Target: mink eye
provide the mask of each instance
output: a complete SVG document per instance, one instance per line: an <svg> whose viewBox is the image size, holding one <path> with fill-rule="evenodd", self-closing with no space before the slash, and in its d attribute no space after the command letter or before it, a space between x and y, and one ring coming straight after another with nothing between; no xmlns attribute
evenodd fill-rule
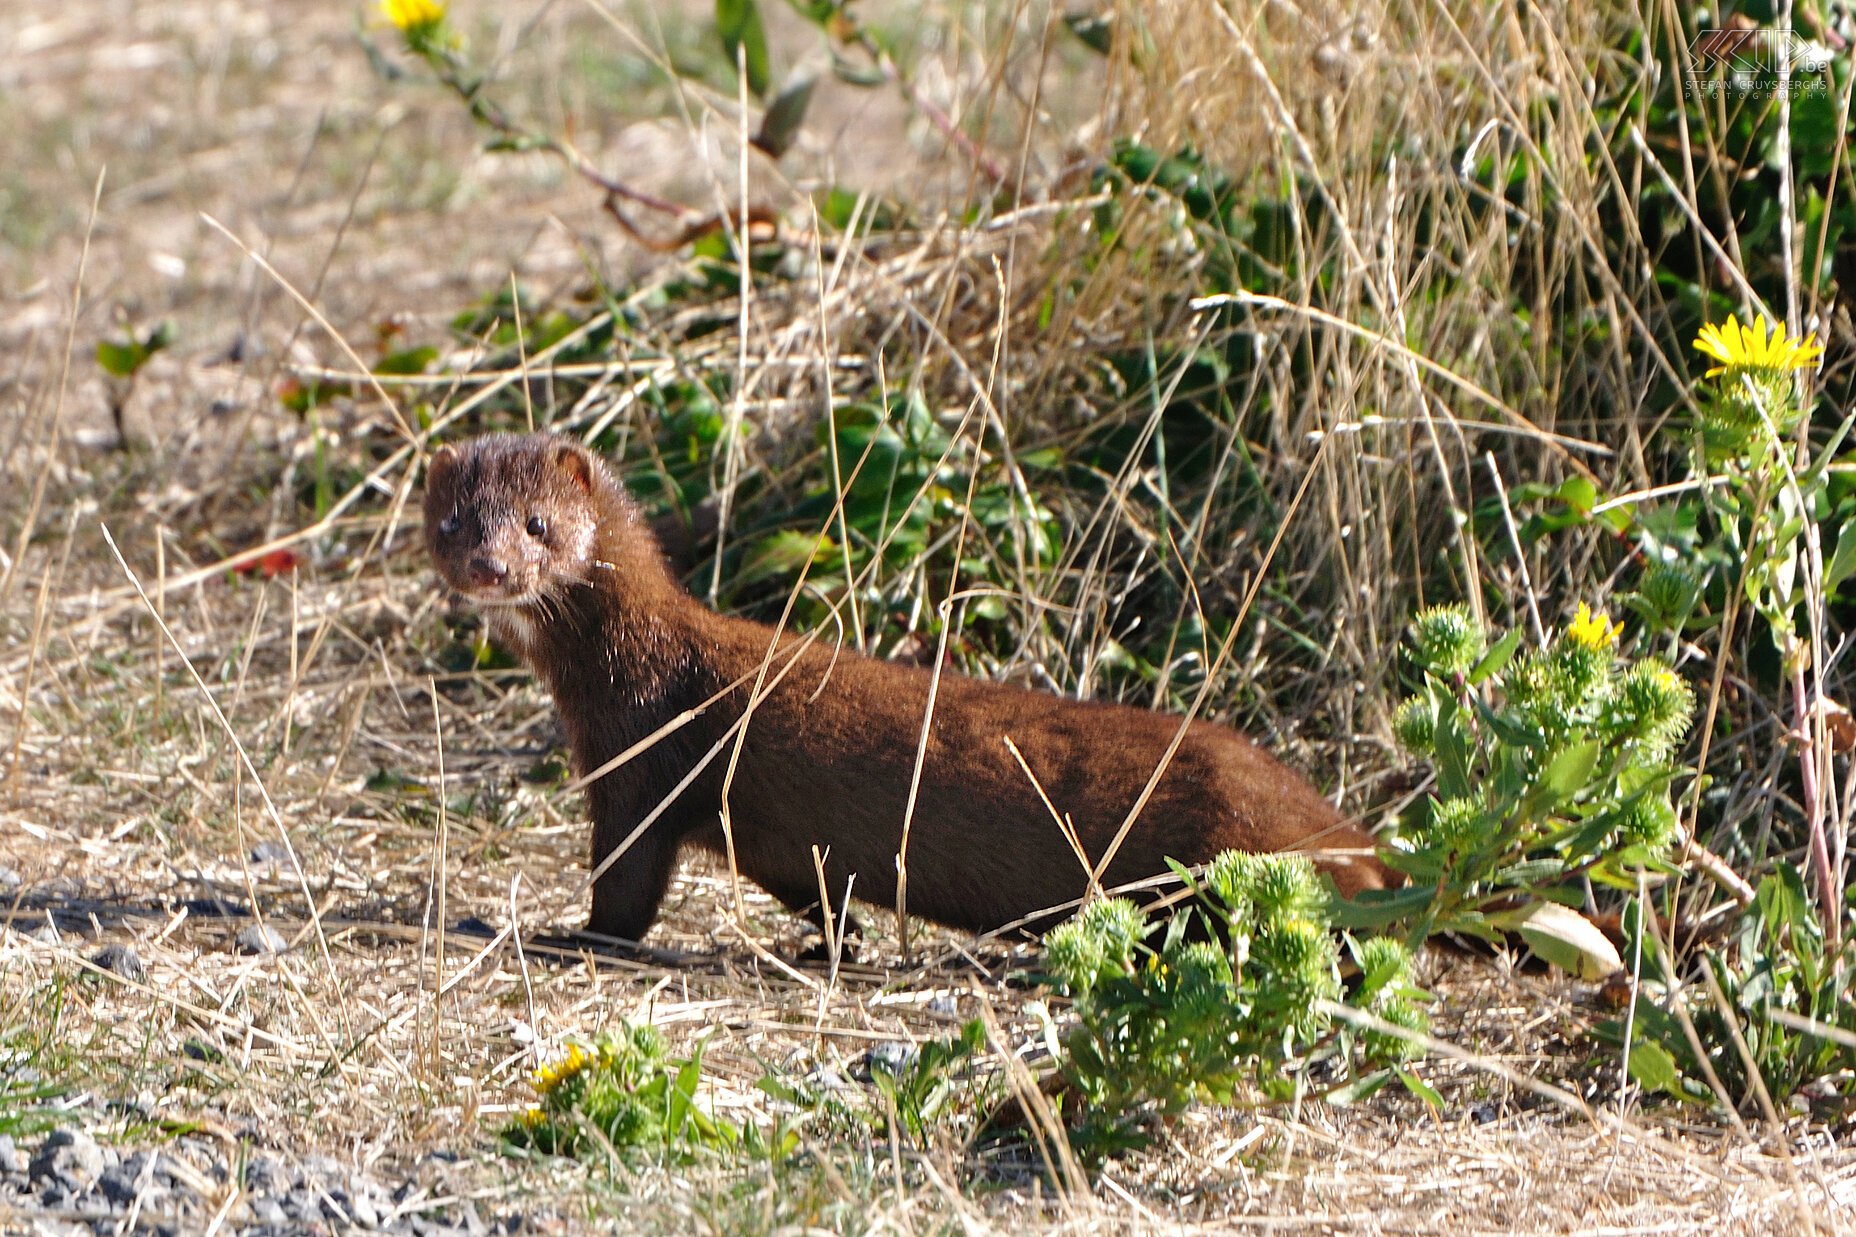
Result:
<svg viewBox="0 0 1856 1237"><path fill-rule="evenodd" d="M456 535L460 529L461 523L458 517L454 514L443 518L438 525L438 530L440 534L447 537Z"/></svg>
<svg viewBox="0 0 1856 1237"><path fill-rule="evenodd" d="M540 515L532 515L527 522L526 530L530 536L537 538L543 537L548 529L545 521Z"/></svg>

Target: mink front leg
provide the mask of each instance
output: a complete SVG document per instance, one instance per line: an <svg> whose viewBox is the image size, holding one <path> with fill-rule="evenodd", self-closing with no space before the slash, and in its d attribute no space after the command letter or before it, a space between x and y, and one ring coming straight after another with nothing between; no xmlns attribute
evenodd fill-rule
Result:
<svg viewBox="0 0 1856 1237"><path fill-rule="evenodd" d="M660 820L634 841L624 854L594 881L588 932L640 942L655 920L678 856L678 836L668 820ZM592 835L592 864L595 869L622 843L635 826L635 819L596 807Z"/></svg>

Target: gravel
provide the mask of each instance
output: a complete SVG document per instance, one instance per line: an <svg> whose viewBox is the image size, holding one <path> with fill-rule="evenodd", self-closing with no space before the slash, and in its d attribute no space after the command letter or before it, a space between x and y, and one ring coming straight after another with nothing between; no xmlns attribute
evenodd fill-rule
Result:
<svg viewBox="0 0 1856 1237"><path fill-rule="evenodd" d="M0 1135L0 1216L5 1216L4 1231L47 1237L116 1237L119 1233L161 1237L203 1232L226 1201L239 1160L244 1159L242 1190L216 1231L229 1237L299 1237L304 1234L378 1233L401 1237L438 1235L466 1237L556 1231L556 1218L517 1211L490 1215L430 1179L456 1156L429 1155L411 1170L424 1181L394 1180L349 1167L327 1156L309 1155L295 1161L254 1147L236 1148L216 1138L188 1134L145 1149L108 1146L82 1130L67 1127L45 1134L24 1152L13 1137ZM423 1207L427 1198L439 1199L438 1206Z"/></svg>

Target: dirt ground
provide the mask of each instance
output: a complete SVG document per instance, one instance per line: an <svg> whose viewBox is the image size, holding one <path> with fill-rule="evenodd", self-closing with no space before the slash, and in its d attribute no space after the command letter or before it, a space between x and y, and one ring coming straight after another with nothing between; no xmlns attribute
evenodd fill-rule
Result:
<svg viewBox="0 0 1856 1237"><path fill-rule="evenodd" d="M717 1111L763 1114L766 1067L853 1077L872 1047L943 1035L985 1010L1014 1045L1036 1042L1036 1013L1011 975L1024 951L937 932L906 962L880 919L860 958L837 973L794 965L804 928L750 891L747 922L730 923L726 874L695 864L678 878L652 958L601 959L544 944L583 915L583 824L525 777L557 739L546 699L521 675L448 677L432 656L446 614L405 518L346 526L290 579L208 569L291 528L310 437L274 393L292 364L342 364L338 335L369 356L384 329L422 339L513 276L552 295L666 261L618 231L585 185L542 156L485 155L463 110L424 80L381 81L355 34L385 35L371 10L307 0L25 0L0 8L0 442L5 444L0 601L0 887L13 904L0 938L0 1024L14 1062L0 1112L0 1228L10 1232L581 1231L1031 1231L1558 1232L1841 1231L1856 1207L1856 1155L1801 1117L1778 1138L1619 1099L1615 1067L1584 1034L1605 1015L1589 986L1461 956L1429 959L1439 1036L1464 1054L1420 1067L1447 1100L1440 1113L1389 1092L1358 1108L1194 1112L1080 1193L1009 1162L966 1175L955 1152L891 1173L889 1147L802 1177L656 1169L631 1174L502 1156L494 1133L525 1100L534 1046L646 1016L683 1049L704 1036ZM708 6L479 5L465 24L475 47L494 52L513 99L639 186L702 205L726 156L701 155L643 47L700 45ZM865 188L954 188L963 172L893 92L822 88L806 143L779 174L799 187L853 167ZM125 395L93 362L97 342L168 321L175 337ZM8 1121L38 1084L101 1158ZM139 580L192 579L145 607L104 533ZM191 680L148 610L157 609L212 697ZM430 807L467 789L478 795L465 819ZM240 939L265 925L286 938L281 954ZM775 47L801 54L805 32L776 22Z"/></svg>

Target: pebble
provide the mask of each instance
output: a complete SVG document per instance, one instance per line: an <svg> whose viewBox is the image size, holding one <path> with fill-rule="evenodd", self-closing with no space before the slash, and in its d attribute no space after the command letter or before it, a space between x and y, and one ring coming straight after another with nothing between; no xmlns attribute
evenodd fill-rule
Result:
<svg viewBox="0 0 1856 1237"><path fill-rule="evenodd" d="M25 1171L26 1165L25 1159L19 1151L12 1136L0 1134L0 1174L13 1175Z"/></svg>
<svg viewBox="0 0 1856 1237"><path fill-rule="evenodd" d="M34 1180L53 1179L73 1193L80 1193L103 1172L107 1164L103 1150L88 1134L70 1129L60 1129L49 1133L29 1167L29 1176Z"/></svg>
<svg viewBox="0 0 1856 1237"><path fill-rule="evenodd" d="M225 1054L215 1047L197 1038L189 1038L183 1045L183 1054L190 1059L211 1063L223 1063Z"/></svg>
<svg viewBox="0 0 1856 1237"><path fill-rule="evenodd" d="M133 1172L125 1165L104 1170L97 1179L97 1188L108 1201L119 1206L127 1206L138 1194L139 1174ZM155 1189L151 1180L148 1193L154 1193Z"/></svg>
<svg viewBox="0 0 1856 1237"><path fill-rule="evenodd" d="M248 1199L247 1204L253 1218L259 1223L280 1226L286 1223L289 1217L281 1204L275 1199L268 1197L256 1197Z"/></svg>
<svg viewBox="0 0 1856 1237"><path fill-rule="evenodd" d="M288 947L288 941L278 930L267 924L263 925L253 923L241 929L237 935L235 944L239 952L250 955L267 955L284 953Z"/></svg>
<svg viewBox="0 0 1856 1237"><path fill-rule="evenodd" d="M915 1045L902 1041L883 1041L871 1048L865 1057L865 1069L872 1074L880 1071L893 1077L903 1073L918 1054Z"/></svg>
<svg viewBox="0 0 1856 1237"><path fill-rule="evenodd" d="M255 866L289 863L290 853L280 842L268 840L257 843L250 853L250 862Z"/></svg>
<svg viewBox="0 0 1856 1237"><path fill-rule="evenodd" d="M125 945L112 943L104 946L89 959L92 964L102 969L109 971L130 982L143 983L147 978L145 966L134 949Z"/></svg>
<svg viewBox="0 0 1856 1237"><path fill-rule="evenodd" d="M254 1155L246 1162L244 1174L244 1185L247 1191L256 1194L268 1194L276 1192L284 1183L284 1173L276 1161L266 1156Z"/></svg>

